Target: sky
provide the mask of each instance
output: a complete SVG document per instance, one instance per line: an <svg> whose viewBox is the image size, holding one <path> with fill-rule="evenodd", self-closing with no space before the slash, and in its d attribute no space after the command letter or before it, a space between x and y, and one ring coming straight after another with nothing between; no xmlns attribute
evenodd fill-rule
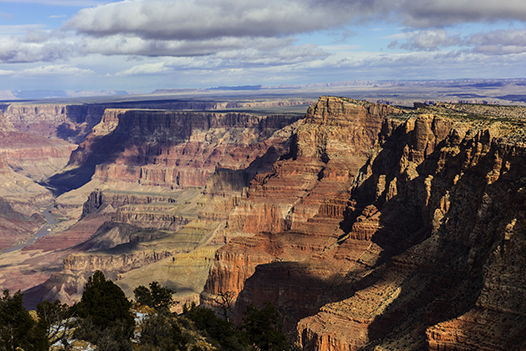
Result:
<svg viewBox="0 0 526 351"><path fill-rule="evenodd" d="M299 85L350 80L410 80L476 78L526 78L526 0L187 0L0 0L0 91L55 89L78 91L122 90L146 93L158 89L199 88L244 85Z"/></svg>

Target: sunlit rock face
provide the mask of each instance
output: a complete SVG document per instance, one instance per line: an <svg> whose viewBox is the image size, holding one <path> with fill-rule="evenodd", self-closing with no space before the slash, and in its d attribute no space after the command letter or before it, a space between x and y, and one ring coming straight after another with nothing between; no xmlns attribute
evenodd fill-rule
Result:
<svg viewBox="0 0 526 351"><path fill-rule="evenodd" d="M368 105L370 111L385 111L367 115L376 129L369 142L353 150L353 155L363 155L363 162L353 168L350 152L334 172L346 171L350 176L338 178L343 186L329 185L332 156L323 132L330 124L321 119L310 135L301 135L316 119L316 107L311 108L296 137L296 142L287 158L277 162L271 172L256 177L240 204L229 216L229 228L239 234L252 236L235 238L218 251L201 299L212 306L217 295L230 291L237 295L234 319L238 321L246 305L272 301L283 312L288 330L296 330L298 341L305 350L403 349L408 350L503 350L524 348L523 333L526 323L522 302L525 282L522 276L526 263L523 252L525 216L523 189L526 177L524 127L519 110L507 109L504 114L497 106L461 105L435 105L422 110L406 110L404 114L387 106ZM352 102L323 97L316 106L320 111L332 101L338 101L337 106L353 105L347 111L366 108ZM340 108L325 108L327 119L341 121ZM328 138L341 149L351 150L336 135ZM341 125L341 135L351 135L350 140L358 140ZM317 204L313 201L322 188L325 194Z"/></svg>
<svg viewBox="0 0 526 351"><path fill-rule="evenodd" d="M290 153L277 162L269 173L257 175L237 207L230 214L227 227L228 235L245 237L234 238L216 253L216 260L202 295L202 301L213 305L217 296L228 291L240 294L237 301L235 318L239 318L247 304L268 300L278 303L288 316L287 325L291 329L299 319L317 312L324 300L318 298L325 285L338 280L342 270L346 270L347 258L340 255L331 262L325 260L319 261L321 253L335 248L346 233L340 224L344 218L349 196L349 189L359 170L374 153L375 146L385 117L391 114L399 114L403 112L388 106L330 97L322 97L317 103L310 107L295 136ZM357 250L370 245L357 243Z"/></svg>
<svg viewBox="0 0 526 351"><path fill-rule="evenodd" d="M6 106L4 113L8 121L19 131L42 136L59 138L74 143L79 143L91 132L91 128L99 122L104 112L105 107L99 104L93 105L39 104L33 104L15 103Z"/></svg>
<svg viewBox="0 0 526 351"><path fill-rule="evenodd" d="M110 277L119 281L126 293L131 294L134 286L148 284L153 277L186 294L180 298L185 301L195 301L204 284L214 252L224 241L222 234L229 213L237 204L242 193L256 174L268 172L276 160L288 153L291 139L302 116L297 114L258 116L242 113L183 112L151 110L107 109L100 122L72 154L65 169L47 180L47 184L64 192L56 201L58 212L79 222L63 231L46 237L23 250L28 254L35 251L43 252L50 257L56 248L61 248L54 256L52 275L48 281L27 291L28 306L33 305L43 298L74 302L81 296L81 283L96 270L102 270ZM186 272L194 269L194 278L186 277Z"/></svg>
<svg viewBox="0 0 526 351"><path fill-rule="evenodd" d="M65 184L73 188L81 186L91 180L97 180L104 183L119 182L136 183L147 186L159 186L174 189L184 189L190 187L205 186L209 176L219 169L227 169L233 171L253 168L262 163L272 164L283 151L284 141L290 139L291 131L284 128L297 120L298 116L274 116L262 117L237 113L202 113L107 109L100 123L94 127L93 131L72 155L69 165L69 171L50 180L54 183Z"/></svg>

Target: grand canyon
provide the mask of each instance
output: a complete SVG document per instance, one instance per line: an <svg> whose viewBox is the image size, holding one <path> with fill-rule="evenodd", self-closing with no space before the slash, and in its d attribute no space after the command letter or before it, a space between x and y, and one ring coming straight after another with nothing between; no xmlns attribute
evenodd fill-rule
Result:
<svg viewBox="0 0 526 351"><path fill-rule="evenodd" d="M177 291L175 312L180 312L184 303L194 302L214 309L222 296L233 298L232 321L239 322L247 306L272 302L284 316L286 332L299 348L307 351L411 350L526 350L525 258L526 233L526 106L475 101L421 102L408 105L330 96L305 95L295 98L276 96L264 99L214 100L144 98L135 100L94 102L6 102L0 106L0 287L23 292L27 309L44 300L75 303L81 296L88 277L100 269L132 298L134 287L156 281Z"/></svg>

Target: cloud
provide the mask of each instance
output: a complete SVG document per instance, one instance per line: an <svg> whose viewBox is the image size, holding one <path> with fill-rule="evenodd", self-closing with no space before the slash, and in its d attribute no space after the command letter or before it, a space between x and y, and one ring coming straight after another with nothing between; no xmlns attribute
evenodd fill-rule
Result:
<svg viewBox="0 0 526 351"><path fill-rule="evenodd" d="M35 67L22 70L16 73L16 76L27 77L32 77L55 76L83 76L95 73L89 69L82 69L77 67L61 64L63 65L48 65Z"/></svg>
<svg viewBox="0 0 526 351"><path fill-rule="evenodd" d="M350 16L347 11L362 5L358 0L347 3L343 1L329 0L325 2L308 1L254 0L219 0L215 1L199 0L174 1L170 0L130 0L81 10L66 23L65 28L75 30L80 33L96 36L109 36L119 34L127 34L146 39L179 40L204 40L225 37L269 37L302 33L314 30L326 29L348 22Z"/></svg>
<svg viewBox="0 0 526 351"><path fill-rule="evenodd" d="M117 76L135 75L150 74L155 74L165 72L170 70L170 68L166 67L164 62L158 62L160 63L155 63L138 65L128 69L115 74Z"/></svg>
<svg viewBox="0 0 526 351"><path fill-rule="evenodd" d="M440 29L405 33L399 33L385 38L396 39L387 46L392 49L400 48L412 51L434 51L443 48L456 47L456 50L462 50L485 55L510 55L526 52L526 29L515 29L497 30L489 32L481 32L463 36L457 33L450 34L445 30Z"/></svg>
<svg viewBox="0 0 526 351"><path fill-rule="evenodd" d="M405 0L399 2L400 16L406 25L413 28L443 27L455 24L505 20L511 20L526 21L526 7L523 0L509 0L505 1L483 0Z"/></svg>
<svg viewBox="0 0 526 351"><path fill-rule="evenodd" d="M221 51L211 55L192 57L178 57L155 63L140 64L115 74L117 76L155 74L172 71L185 70L219 70L239 68L239 69L260 67L285 66L289 66L316 60L322 60L330 55L312 43L299 46L290 46L266 50L260 50L255 48L247 49L242 48L238 49Z"/></svg>
<svg viewBox="0 0 526 351"><path fill-rule="evenodd" d="M329 0L322 1L318 0L218 0L214 1L202 0L128 0L82 9L65 24L65 29L72 29L87 35L99 37L117 35L130 35L145 39L170 40L205 40L224 37L262 37L285 36L318 30L333 29L347 24L375 19L401 21L411 28L423 28L442 27L460 23L505 20L526 20L526 7L523 0L509 0L505 2L496 2L492 0L477 0L476 4L471 0Z"/></svg>
<svg viewBox="0 0 526 351"><path fill-rule="evenodd" d="M24 36L16 36L0 37L0 63L22 63L37 62L41 61L46 62L54 61L68 57L76 50L73 44L55 37L50 37L44 33L31 32Z"/></svg>
<svg viewBox="0 0 526 351"><path fill-rule="evenodd" d="M103 4L108 2L112 0L0 0L0 4L3 3L16 3L39 4L45 5L62 6L73 6L78 7L91 6L95 6Z"/></svg>
<svg viewBox="0 0 526 351"><path fill-rule="evenodd" d="M487 33L478 33L473 35L466 41L466 45L474 45L473 51L479 53L487 55L504 55L522 53L526 53L526 29L510 29L506 30L498 30Z"/></svg>
<svg viewBox="0 0 526 351"><path fill-rule="evenodd" d="M106 37L91 37L83 38L83 52L88 53L98 53L106 55L131 55L154 56L192 56L209 55L221 51L226 51L244 48L252 48L260 50L271 50L275 48L287 46L294 42L294 38L252 38L224 37L216 39L200 40L150 40L134 36L128 36L119 34Z"/></svg>
<svg viewBox="0 0 526 351"><path fill-rule="evenodd" d="M459 34L451 35L445 30L440 29L438 30L433 30L421 31L405 34L406 42L402 44L398 44L398 40L391 42L388 47L391 48L399 47L408 50L427 50L429 51L436 50L442 47L448 47L457 45L461 43L461 39Z"/></svg>

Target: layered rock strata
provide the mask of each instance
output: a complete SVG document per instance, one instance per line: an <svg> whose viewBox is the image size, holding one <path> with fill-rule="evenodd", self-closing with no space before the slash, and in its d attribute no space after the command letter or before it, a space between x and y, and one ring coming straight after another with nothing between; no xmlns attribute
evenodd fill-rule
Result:
<svg viewBox="0 0 526 351"><path fill-rule="evenodd" d="M104 111L105 107L100 105L77 105L55 104L27 104L16 103L8 105L3 111L6 117L14 126L19 131L46 137L53 137L63 139L75 143L81 142L94 126L99 122Z"/></svg>
<svg viewBox="0 0 526 351"><path fill-rule="evenodd" d="M525 169L524 121L511 112L503 119L499 106L438 105L397 115L392 111L379 121L377 146L359 169L349 190L330 193L305 221L294 215L294 205L286 222L283 209L264 212L269 220L258 222L258 216L248 217L246 223L231 215L234 227L241 233L258 232L253 238L234 238L218 252L201 300L213 306L214 296L229 291L238 294L233 316L238 319L247 304L271 301L286 315L288 328L297 330L298 342L306 350L364 350L393 349L416 350L492 350L521 349L525 346L521 335L526 325L526 315L522 309L524 283L520 273L526 264L522 250L525 210L522 197ZM291 157L289 185L301 183L304 194L291 192L298 204L309 197L311 191L305 178L314 181L305 159ZM249 202L251 191L260 188L283 190L286 176L281 175L274 184L270 181L275 172L257 177L243 201ZM270 207L261 192L248 209ZM314 150L324 150L323 137L320 145L312 143ZM325 129L319 122L317 132ZM301 126L296 140L301 140ZM298 142L298 156L302 146ZM273 171L282 165L278 162Z"/></svg>
<svg viewBox="0 0 526 351"><path fill-rule="evenodd" d="M219 244L215 239L224 228L228 214L237 204L242 191L256 174L268 171L277 158L289 151L290 139L297 126L298 115L257 116L240 113L203 113L107 109L101 121L73 154L65 171L49 180L49 184L62 189L80 187L74 191L63 194L58 200L62 211L74 205L77 198L84 202L78 224L104 221L81 241L72 242L60 271L54 273L49 281L27 292L29 304L37 302L38 295L75 301L79 291L68 288L77 278L80 283L95 270L101 270L114 279L134 280L136 270L147 271L166 261L179 262L179 255L191 255L196 251L216 250ZM191 287L179 286L186 299L194 300L204 284L210 263L198 254L199 281L192 282ZM62 238L62 233L54 233L27 249L46 250L47 246ZM47 291L52 281L56 285L53 291ZM64 283L58 284L62 276ZM65 296L71 290L72 296ZM196 284L201 286L197 292ZM150 282L140 281L144 285Z"/></svg>
<svg viewBox="0 0 526 351"><path fill-rule="evenodd" d="M399 110L388 106L331 97L323 97L311 107L294 137L290 153L277 162L269 173L257 175L236 208L229 216L225 236L252 236L257 233L264 232L251 238L234 238L216 253L216 259L202 296L203 302L213 304L219 295L229 291L235 296L244 289L244 282L254 274L256 266L270 262L306 260L335 245L345 233L340 226L348 200L348 190L358 169L372 153L384 118L389 115L403 113ZM316 312L316 306L302 307L297 306L294 319ZM240 313L249 301L240 295L237 306ZM263 298L265 294L258 291L257 295ZM246 296L256 292L251 290ZM304 269L298 266L297 271Z"/></svg>
<svg viewBox="0 0 526 351"><path fill-rule="evenodd" d="M92 179L106 183L117 182L182 189L192 187L205 186L207 178L217 169L241 170L249 168L251 163L263 159L265 163L270 164L283 152L292 130L285 128L299 118L298 116L273 116L263 117L234 113L207 113L171 112L140 110L115 110L107 109L100 124L94 127L93 131L72 155L68 171L51 179L49 183L76 188L83 185Z"/></svg>

